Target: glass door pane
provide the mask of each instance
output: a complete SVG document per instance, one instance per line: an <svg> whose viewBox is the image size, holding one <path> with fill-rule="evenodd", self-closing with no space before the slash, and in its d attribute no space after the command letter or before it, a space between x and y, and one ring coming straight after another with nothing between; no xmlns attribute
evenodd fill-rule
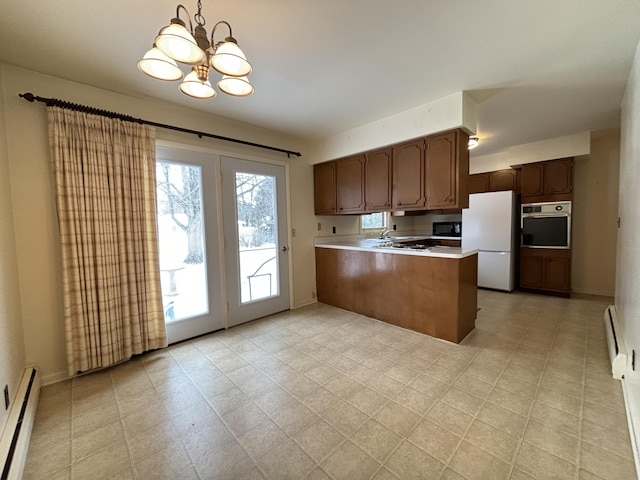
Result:
<svg viewBox="0 0 640 480"><path fill-rule="evenodd" d="M275 177L241 172L235 172L236 191L237 230L241 285L241 303L246 303L274 296L279 294L279 288L277 248L277 217L275 205Z"/></svg>
<svg viewBox="0 0 640 480"><path fill-rule="evenodd" d="M157 184L157 215L159 246L159 254L165 322L169 323L208 313L207 277L205 266L206 257L204 247L202 188L202 174L200 166L179 164L159 161L156 168Z"/></svg>
<svg viewBox="0 0 640 480"><path fill-rule="evenodd" d="M222 289L218 229L219 221L217 203L217 188L215 164L210 155L192 151L158 146L156 159L157 207L157 221L160 265L165 321L169 343L173 343L223 328L225 319L224 304L221 294Z"/></svg>

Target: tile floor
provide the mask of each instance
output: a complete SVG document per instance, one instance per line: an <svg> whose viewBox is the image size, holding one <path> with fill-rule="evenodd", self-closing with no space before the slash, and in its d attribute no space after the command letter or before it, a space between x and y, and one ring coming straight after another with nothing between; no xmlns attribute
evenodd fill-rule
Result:
<svg viewBox="0 0 640 480"><path fill-rule="evenodd" d="M592 297L565 299L518 293L479 292L477 328L459 346L320 304L277 315L138 357L120 366L43 388L25 472L25 479L329 479L490 479L636 479L620 384L610 376L602 319L608 299Z"/></svg>

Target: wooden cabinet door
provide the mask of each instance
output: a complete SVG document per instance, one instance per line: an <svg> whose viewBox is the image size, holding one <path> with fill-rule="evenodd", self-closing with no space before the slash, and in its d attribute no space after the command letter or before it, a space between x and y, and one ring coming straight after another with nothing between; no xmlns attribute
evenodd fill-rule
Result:
<svg viewBox="0 0 640 480"><path fill-rule="evenodd" d="M469 192L470 194L477 193L484 193L490 191L489 188L490 173L481 173L479 174L469 175L468 180Z"/></svg>
<svg viewBox="0 0 640 480"><path fill-rule="evenodd" d="M425 144L424 140L419 140L398 145L393 148L392 158L393 170L392 207L396 210L401 210L424 209L426 203L425 199L424 170L424 160Z"/></svg>
<svg viewBox="0 0 640 480"><path fill-rule="evenodd" d="M520 287L525 288L541 288L543 283L543 257L535 254L534 250L526 248L521 248L520 265Z"/></svg>
<svg viewBox="0 0 640 480"><path fill-rule="evenodd" d="M570 194L572 191L572 159L561 159L552 161L544 162L544 195L553 195Z"/></svg>
<svg viewBox="0 0 640 480"><path fill-rule="evenodd" d="M456 136L457 132L449 132L444 134L431 136L427 138L425 162L427 207L429 209L434 209L452 207L456 205L457 148Z"/></svg>
<svg viewBox="0 0 640 480"><path fill-rule="evenodd" d="M524 197L540 196L544 195L544 166L541 162L539 163L526 164L522 166L521 173L521 191L524 203Z"/></svg>
<svg viewBox="0 0 640 480"><path fill-rule="evenodd" d="M337 213L361 213L365 211L364 192L364 155L351 157L342 159L336 161L336 180L337 202Z"/></svg>
<svg viewBox="0 0 640 480"><path fill-rule="evenodd" d="M517 182L518 179L517 174L517 170L511 169L504 169L502 170L490 172L489 185L489 190L493 192L498 191L506 191L511 190L516 192L518 187Z"/></svg>
<svg viewBox="0 0 640 480"><path fill-rule="evenodd" d="M569 294L571 287L571 250L541 249L521 248L520 263L520 287L546 291L562 294Z"/></svg>
<svg viewBox="0 0 640 480"><path fill-rule="evenodd" d="M366 154L365 167L365 209L369 212L374 212L387 211L391 209L391 188L392 184L391 180L392 170L392 148L385 149L372 152Z"/></svg>
<svg viewBox="0 0 640 480"><path fill-rule="evenodd" d="M543 285L545 289L561 292L570 292L570 252L566 251L562 251L556 253L556 254L544 257L544 270Z"/></svg>
<svg viewBox="0 0 640 480"><path fill-rule="evenodd" d="M314 165L314 195L315 215L336 214L336 161L331 161Z"/></svg>

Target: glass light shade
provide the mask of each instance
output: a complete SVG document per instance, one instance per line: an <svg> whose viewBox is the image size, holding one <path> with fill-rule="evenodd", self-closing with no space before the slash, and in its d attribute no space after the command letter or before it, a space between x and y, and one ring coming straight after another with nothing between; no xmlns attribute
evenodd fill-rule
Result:
<svg viewBox="0 0 640 480"><path fill-rule="evenodd" d="M194 98L205 99L214 97L216 93L208 80L200 80L196 71L193 71L188 74L180 85L180 90L185 94Z"/></svg>
<svg viewBox="0 0 640 480"><path fill-rule="evenodd" d="M251 85L246 76L242 77L237 77L225 75L217 84L220 90L230 95L237 96L246 96L251 95L254 91L254 87Z"/></svg>
<svg viewBox="0 0 640 480"><path fill-rule="evenodd" d="M476 136L472 136L470 137L469 138L468 145L468 149L470 150L476 148L479 144L479 138Z"/></svg>
<svg viewBox="0 0 640 480"><path fill-rule="evenodd" d="M211 66L219 72L225 75L229 75L239 77L245 76L251 73L252 67L241 50L236 43L228 40L217 48L214 55L211 58Z"/></svg>
<svg viewBox="0 0 640 480"><path fill-rule="evenodd" d="M194 38L186 28L176 23L172 24L162 29L156 38L155 43L161 51L174 60L187 64L198 64L204 62L206 58L205 52L198 46Z"/></svg>
<svg viewBox="0 0 640 480"><path fill-rule="evenodd" d="M144 55L143 59L138 62L137 66L142 72L156 79L169 81L178 80L182 78L184 74L178 67L175 61L164 54L161 50L154 46Z"/></svg>

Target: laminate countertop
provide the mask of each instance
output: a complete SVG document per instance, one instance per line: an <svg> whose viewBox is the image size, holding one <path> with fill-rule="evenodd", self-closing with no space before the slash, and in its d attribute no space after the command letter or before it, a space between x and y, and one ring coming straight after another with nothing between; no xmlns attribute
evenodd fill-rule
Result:
<svg viewBox="0 0 640 480"><path fill-rule="evenodd" d="M468 257L478 253L478 249L474 249L446 246L430 246L423 249L417 249L411 248L407 245L414 244L418 244L422 241L444 239L443 237L423 236L417 235L392 237L384 239L374 238L367 238L363 236L355 235L350 236L334 237L317 237L314 242L315 247L337 249L364 251L378 253L421 256L445 258L460 259Z"/></svg>

